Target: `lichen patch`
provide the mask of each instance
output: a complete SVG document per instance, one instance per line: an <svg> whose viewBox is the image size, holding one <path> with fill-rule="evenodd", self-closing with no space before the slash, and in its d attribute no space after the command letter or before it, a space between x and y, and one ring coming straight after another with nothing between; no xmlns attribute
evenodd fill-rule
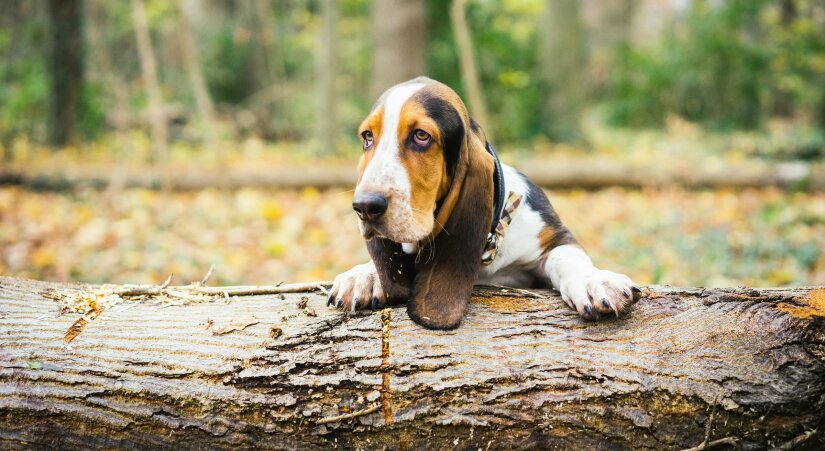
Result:
<svg viewBox="0 0 825 451"><path fill-rule="evenodd" d="M825 317L825 289L821 288L810 290L808 297L800 300L805 305L793 305L786 303L780 303L778 306L779 309L789 313L795 317L807 319L818 316L819 317Z"/></svg>

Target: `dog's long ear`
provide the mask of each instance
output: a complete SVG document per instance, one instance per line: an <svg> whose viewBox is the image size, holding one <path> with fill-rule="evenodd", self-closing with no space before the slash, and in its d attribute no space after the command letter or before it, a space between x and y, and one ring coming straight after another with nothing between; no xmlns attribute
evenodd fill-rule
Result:
<svg viewBox="0 0 825 451"><path fill-rule="evenodd" d="M432 329L450 329L458 326L466 310L481 263L481 258L491 223L493 206L493 179L494 163L492 157L486 152L483 134L466 126L466 131L452 183L436 214L437 227L443 227L434 231L435 237L421 252L421 256L415 268L415 275L408 305L408 313L415 322Z"/></svg>
<svg viewBox="0 0 825 451"><path fill-rule="evenodd" d="M379 299L377 307L382 307L386 303L393 304L406 302L409 298L413 279L414 263L414 256L405 254L400 244L384 238L374 237L367 241L367 247L379 277L386 299Z"/></svg>

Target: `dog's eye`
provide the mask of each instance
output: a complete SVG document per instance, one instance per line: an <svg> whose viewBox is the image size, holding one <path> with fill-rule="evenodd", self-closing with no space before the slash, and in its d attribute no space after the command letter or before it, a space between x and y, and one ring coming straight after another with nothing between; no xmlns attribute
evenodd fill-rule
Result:
<svg viewBox="0 0 825 451"><path fill-rule="evenodd" d="M368 130L367 130L362 133L363 145L364 149L366 150L372 147L374 140L374 138L372 132Z"/></svg>
<svg viewBox="0 0 825 451"><path fill-rule="evenodd" d="M413 136L415 144L422 147L425 147L430 144L431 139L431 135L423 130L416 129Z"/></svg>

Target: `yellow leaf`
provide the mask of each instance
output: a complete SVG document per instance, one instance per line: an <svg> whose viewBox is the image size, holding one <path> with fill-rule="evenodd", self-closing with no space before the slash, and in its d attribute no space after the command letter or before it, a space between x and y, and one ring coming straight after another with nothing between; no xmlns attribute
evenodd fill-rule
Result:
<svg viewBox="0 0 825 451"><path fill-rule="evenodd" d="M281 257L286 249L286 246L281 242L275 240L271 240L266 242L264 246L264 251L269 255L275 257Z"/></svg>
<svg viewBox="0 0 825 451"><path fill-rule="evenodd" d="M269 201L264 204L261 209L261 214L266 220L270 222L274 222L280 219L283 215L283 209L277 202L273 201Z"/></svg>
<svg viewBox="0 0 825 451"><path fill-rule="evenodd" d="M34 251L31 257L31 263L34 268L41 269L53 267L56 263L57 259L56 254L52 250L45 248L39 248Z"/></svg>

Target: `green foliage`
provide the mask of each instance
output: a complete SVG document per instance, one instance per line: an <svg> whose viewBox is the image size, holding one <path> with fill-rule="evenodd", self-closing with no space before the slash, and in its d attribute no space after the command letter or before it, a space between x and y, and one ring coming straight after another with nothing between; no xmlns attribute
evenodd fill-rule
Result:
<svg viewBox="0 0 825 451"><path fill-rule="evenodd" d="M50 68L46 59L49 55L48 32L48 20L34 3L20 6L20 11L28 17L20 27L0 27L0 54L4 55L4 59L0 66L0 140L11 140L23 134L37 141L45 141L51 87ZM93 138L105 128L105 96L101 86L95 83L88 82L81 93L79 119L80 130L86 138Z"/></svg>
<svg viewBox="0 0 825 451"><path fill-rule="evenodd" d="M539 79L535 76L536 29L543 2L536 0L529 1L469 2L467 18L471 30L479 74L492 124L488 124L497 140L501 142L523 142L541 133L540 119L537 113L541 102ZM427 3L430 40L428 59L428 75L455 88L460 95L466 95L459 69L457 51L450 21L450 2L432 0Z"/></svg>
<svg viewBox="0 0 825 451"><path fill-rule="evenodd" d="M746 0L692 1L687 9L667 9L671 23L638 39L614 38L599 41L598 2L584 2L579 8L583 26L581 42L586 51L579 64L563 64L540 36L548 0L470 1L467 6L467 21L471 29L478 71L491 123L486 125L499 143L525 144L546 138L556 141L580 141L579 114L604 103L611 125L638 127L662 126L670 114L719 130L767 129L771 119L784 116L802 124L803 134L795 134L758 153L769 157L817 159L823 156L825 137L825 3L821 0ZM268 140L306 141L312 137L318 113L316 56L321 25L317 1L293 0L267 3L271 17L261 18L255 2L207 1L192 24L206 82L219 116L239 139L252 134ZM146 104L129 3L91 0L86 5L87 84L83 92L82 132L89 138L106 129L105 114L115 112L129 124L142 124ZM44 142L50 92L48 57L48 22L43 2L20 2L0 20L0 139L26 134L36 142ZM336 49L337 130L345 149L355 149L355 129L374 99L369 97L372 69L371 0L342 0L337 2ZM180 11L174 2L148 0L146 4L165 102L182 125L199 115L180 48ZM426 0L428 75L451 86L465 96L450 19L450 1ZM553 19L565 24L563 9ZM195 130L172 137L197 136ZM794 13L783 12L783 6L793 5ZM569 99L556 106L558 97ZM636 17L635 29L644 21Z"/></svg>
<svg viewBox="0 0 825 451"><path fill-rule="evenodd" d="M48 103L49 81L45 63L42 58L19 57L34 47L42 45L45 40L46 24L44 20L30 20L19 30L0 28L0 52L6 61L0 65L0 139L10 139L21 134L31 135L37 139L45 139L46 130L44 121L31 119L48 117Z"/></svg>
<svg viewBox="0 0 825 451"><path fill-rule="evenodd" d="M795 2L799 9L795 17L781 18L778 2L764 0L730 0L711 7L700 1L689 11L684 29L673 26L655 46L634 48L623 47L611 80L611 96L608 106L609 118L613 124L628 126L661 126L667 114L677 114L689 120L720 128L754 128L762 125L764 120L776 115L796 114L810 116L825 114L825 35L822 31L825 20L814 13L810 2ZM797 111L788 111L790 106L796 106Z"/></svg>

